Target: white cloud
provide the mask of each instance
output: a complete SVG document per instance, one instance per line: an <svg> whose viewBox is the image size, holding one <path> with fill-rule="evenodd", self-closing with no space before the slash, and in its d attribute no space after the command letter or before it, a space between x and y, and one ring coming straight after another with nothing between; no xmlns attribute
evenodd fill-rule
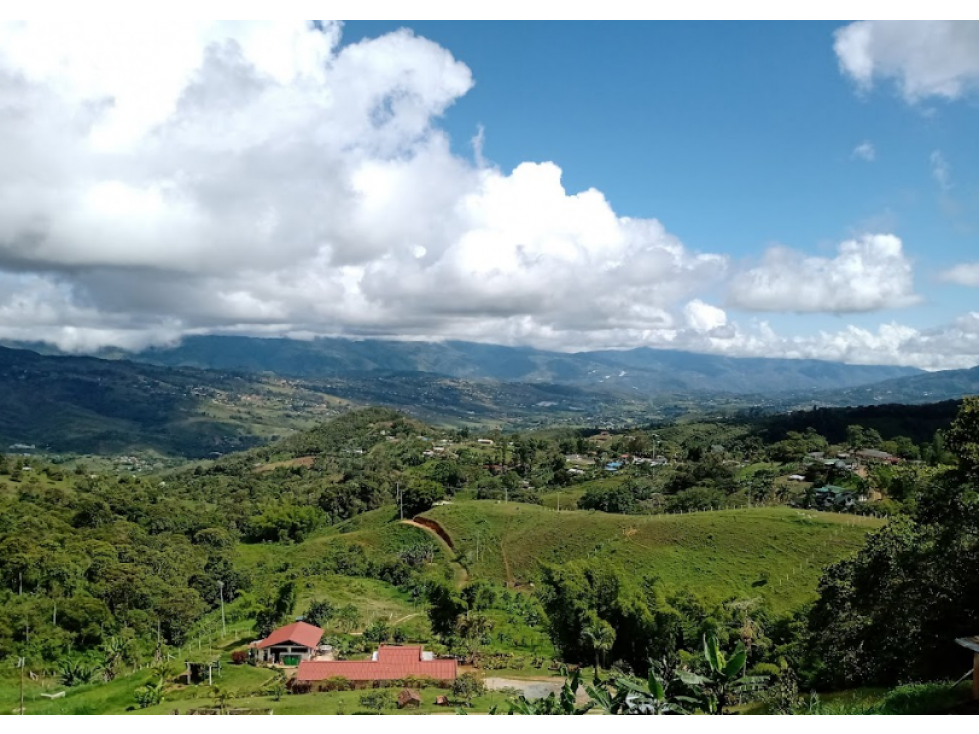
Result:
<svg viewBox="0 0 979 734"><path fill-rule="evenodd" d="M724 310L706 303L696 298L685 305L684 310L685 319L688 326L695 331L708 332L723 327L727 325L727 315Z"/></svg>
<svg viewBox="0 0 979 734"><path fill-rule="evenodd" d="M901 240L894 235L872 234L841 243L835 258L809 256L785 247L773 247L767 251L759 265L736 274L732 278L729 295L732 304L752 311L775 311L845 313L866 312L911 305L919 300L914 293L912 267L904 253Z"/></svg>
<svg viewBox="0 0 979 734"><path fill-rule="evenodd" d="M483 161L481 129L474 140L475 164L453 155L436 119L474 84L469 69L442 47L404 31L342 47L339 24L326 24L321 32L302 23L231 23L146 26L13 23L0 27L0 252L0 272L33 274L22 286L44 295L45 312L0 290L0 338L29 331L74 349L115 343L172 339L174 334L221 330L425 337L493 335L527 342L561 340L563 347L598 341L617 329L639 334L673 326L675 305L725 275L726 257L690 252L657 221L619 217L599 191L566 192L554 163L525 163L506 173Z"/></svg>
<svg viewBox="0 0 979 734"><path fill-rule="evenodd" d="M854 148L851 154L851 158L857 158L869 162L873 162L876 157L876 152L874 144L869 141L864 141Z"/></svg>
<svg viewBox="0 0 979 734"><path fill-rule="evenodd" d="M895 81L907 103L915 103L928 97L938 97L950 100L958 99L979 87L979 21L857 21L836 31L834 48L842 71L863 90L869 90L877 79Z"/></svg>
<svg viewBox="0 0 979 734"><path fill-rule="evenodd" d="M674 332L671 339L664 339L654 346L664 346L736 357L779 357L803 359L815 359L854 364L884 364L908 366L929 370L970 368L979 364L979 312L971 312L948 324L932 329L921 330L894 322L882 324L874 330L849 325L837 331L823 331L807 336L780 335L765 321L755 322L746 326L730 322L723 328L707 332L690 330Z"/></svg>
<svg viewBox="0 0 979 734"><path fill-rule="evenodd" d="M939 277L943 281L971 287L979 287L979 262L959 264L941 273Z"/></svg>
<svg viewBox="0 0 979 734"><path fill-rule="evenodd" d="M969 360L979 315L930 334L890 324L873 333L853 328L809 338L781 337L763 322L743 327L699 297L732 276L726 256L690 251L657 220L620 217L598 190L567 192L556 163L527 163L505 172L483 160L483 132L474 138L474 162L454 155L437 119L474 85L470 70L442 47L404 31L343 47L336 23L315 31L300 23L237 22L213 24L13 24L0 26L0 296L0 339L47 340L67 350L88 351L110 344L135 349L200 333L379 336L412 339L449 338L567 350L648 345L747 356L806 356L853 361L938 365L946 354L950 366ZM836 258L808 257L780 248L733 281L732 303L759 310L848 312L906 305L914 300L910 266L896 237L876 235L842 244Z"/></svg>
<svg viewBox="0 0 979 734"><path fill-rule="evenodd" d="M952 187L951 174L951 170L949 165L943 154L940 150L934 150L929 157L932 175L942 190L948 190Z"/></svg>

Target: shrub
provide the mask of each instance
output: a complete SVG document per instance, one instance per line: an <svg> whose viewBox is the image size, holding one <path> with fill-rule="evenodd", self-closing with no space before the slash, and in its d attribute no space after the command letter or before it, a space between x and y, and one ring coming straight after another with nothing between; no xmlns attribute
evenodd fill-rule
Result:
<svg viewBox="0 0 979 734"><path fill-rule="evenodd" d="M249 652L246 650L236 650L231 653L231 663L238 665L245 664L249 658Z"/></svg>
<svg viewBox="0 0 979 734"><path fill-rule="evenodd" d="M359 700L360 705L370 710L378 712L395 706L395 700L393 692L389 689L374 689L363 694Z"/></svg>
<svg viewBox="0 0 979 734"><path fill-rule="evenodd" d="M386 642L390 637L391 632L389 626L385 621L378 619L371 624L363 633L363 638L371 642L379 643Z"/></svg>
<svg viewBox="0 0 979 734"><path fill-rule="evenodd" d="M474 697L478 697L482 695L486 692L486 686L482 678L476 674L471 672L461 674L453 683L451 690L452 694L463 701L467 707L471 706L471 702Z"/></svg>
<svg viewBox="0 0 979 734"><path fill-rule="evenodd" d="M352 688L351 682L345 676L332 676L324 680L319 684L318 689L325 692L338 691L346 691Z"/></svg>

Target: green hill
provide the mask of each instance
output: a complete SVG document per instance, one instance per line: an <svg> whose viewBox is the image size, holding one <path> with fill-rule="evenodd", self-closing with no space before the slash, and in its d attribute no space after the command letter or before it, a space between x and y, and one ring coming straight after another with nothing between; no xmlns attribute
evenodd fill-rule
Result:
<svg viewBox="0 0 979 734"><path fill-rule="evenodd" d="M588 556L611 558L627 575L657 575L672 588L691 588L716 599L734 596L764 596L774 609L786 611L814 597L821 569L862 547L867 532L880 526L880 522L872 518L780 508L765 508L708 512L685 515L629 516L582 511L556 512L540 507L515 503L503 504L488 501L460 501L434 508L422 516L440 524L473 576L520 584L533 583L541 563L560 563Z"/></svg>
<svg viewBox="0 0 979 734"><path fill-rule="evenodd" d="M251 447L333 417L346 408L344 400L312 390L298 382L259 376L184 368L161 367L118 360L106 360L87 357L45 356L29 351L0 347L0 447L15 444L35 445L41 450L58 453L110 454L148 450L167 455L197 458Z"/></svg>

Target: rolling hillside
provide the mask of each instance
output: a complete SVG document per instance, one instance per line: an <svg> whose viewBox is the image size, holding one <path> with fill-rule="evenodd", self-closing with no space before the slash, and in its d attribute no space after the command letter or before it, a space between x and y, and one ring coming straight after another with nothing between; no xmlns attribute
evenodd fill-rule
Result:
<svg viewBox="0 0 979 734"><path fill-rule="evenodd" d="M881 524L872 518L780 508L766 508L644 517L577 511L559 513L536 506L513 503L505 505L487 501L459 501L424 512L424 517L435 521L445 530L473 576L526 585L536 578L539 563L558 563L594 555L610 559L628 574L657 576L674 589L689 588L719 600L731 596L766 598L775 609L787 611L814 597L821 569L860 548L867 533Z"/></svg>
<svg viewBox="0 0 979 734"><path fill-rule="evenodd" d="M275 373L311 379L325 379L384 372L431 373L466 380L491 380L501 382L546 383L656 395L692 392L772 395L786 391L859 386L892 378L918 374L918 370L900 367L849 365L811 360L736 358L648 348L571 353L453 341L442 343L318 338L311 341L222 336L190 336L174 348L155 348L127 357L156 364Z"/></svg>
<svg viewBox="0 0 979 734"><path fill-rule="evenodd" d="M308 389L295 381L185 368L177 369L117 360L105 360L86 357L45 356L29 351L0 348L0 447L16 444L34 445L48 451L105 454L142 450L195 458L247 448L338 415L346 408L346 401Z"/></svg>

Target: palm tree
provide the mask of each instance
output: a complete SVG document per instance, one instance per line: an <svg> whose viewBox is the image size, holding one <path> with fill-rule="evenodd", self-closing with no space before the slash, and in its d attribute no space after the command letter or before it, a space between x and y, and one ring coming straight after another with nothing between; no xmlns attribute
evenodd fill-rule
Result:
<svg viewBox="0 0 979 734"><path fill-rule="evenodd" d="M582 631L582 637L595 653L595 671L597 676L600 669L603 658L613 647L616 636L614 628L606 621L592 614L588 622Z"/></svg>
<svg viewBox="0 0 979 734"><path fill-rule="evenodd" d="M472 662L478 654L481 640L493 627L492 621L484 614L477 611L469 610L457 620L457 629L460 635L464 639L468 657Z"/></svg>

